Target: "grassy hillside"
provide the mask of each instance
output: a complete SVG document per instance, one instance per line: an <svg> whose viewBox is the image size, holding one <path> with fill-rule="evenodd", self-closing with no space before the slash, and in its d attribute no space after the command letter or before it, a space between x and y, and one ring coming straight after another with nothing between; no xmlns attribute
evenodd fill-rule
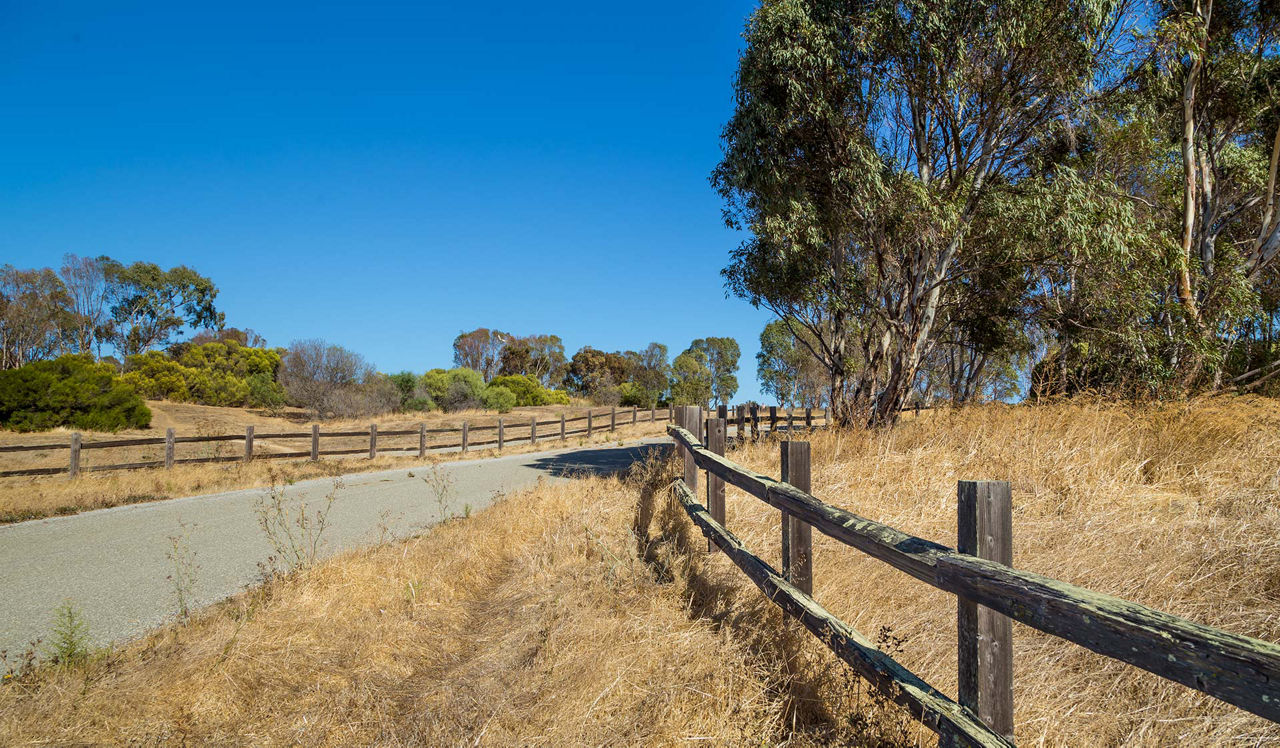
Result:
<svg viewBox="0 0 1280 748"><path fill-rule="evenodd" d="M682 513L670 509L659 488L651 543L640 552L631 530L639 497L667 479L653 468L633 481L594 479L540 488L418 538L343 556L294 577L278 580L85 666L45 669L14 679L0 691L0 743L170 741L251 743L612 744L699 742L718 745L777 743L933 744L928 732L885 705L820 646L782 623L776 609L722 557L708 554ZM1033 408L989 407L927 415L892 432L814 435L814 493L831 502L942 543L954 544L956 479L1003 477L1014 484L1014 564L1244 634L1280 640L1280 475L1280 408L1269 400L1246 399L1144 409L1072 404ZM1280 728L1196 693L1022 627L1015 627L1015 700L1019 743L1054 745L1250 745L1280 740ZM816 597L945 692L955 689L954 599L820 536L815 538ZM778 562L778 513L730 488L727 525L766 559ZM777 445L765 443L736 450L732 458L777 475Z"/></svg>

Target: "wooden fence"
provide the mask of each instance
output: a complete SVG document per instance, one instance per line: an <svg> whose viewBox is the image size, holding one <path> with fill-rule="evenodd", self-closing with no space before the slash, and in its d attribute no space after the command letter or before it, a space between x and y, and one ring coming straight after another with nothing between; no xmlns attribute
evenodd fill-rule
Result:
<svg viewBox="0 0 1280 748"><path fill-rule="evenodd" d="M1210 695L1272 721L1280 721L1280 645L1205 626L1141 605L1011 567L1011 498L1007 482L961 481L958 487L958 549L951 549L825 503L810 494L808 443L781 441L781 481L757 474L723 457L724 418L705 419L698 407L681 407L669 430L684 461L684 476L674 484L675 497L712 545L722 550L770 599L801 623L844 661L938 734L942 745L1003 746L1013 745L1011 619ZM811 529L872 556L917 579L958 597L958 699L953 700L925 682L813 600ZM782 571L773 569L726 528L723 493L726 482L782 511ZM699 470L706 471L707 503L703 506L698 497Z"/></svg>
<svg viewBox="0 0 1280 748"><path fill-rule="evenodd" d="M69 442L0 446L0 454L22 452L67 452L61 466L0 470L0 477L34 476L64 474L74 477L87 472L157 468L171 469L174 465L248 461L260 459L306 459L314 461L327 456L367 455L371 459L385 453L411 453L424 458L428 451L494 448L500 451L508 444L535 444L543 440L565 440L570 436L616 430L619 425L672 421L675 408L611 408L598 412L589 409L584 415L568 417L563 413L549 420L500 418L493 424L471 424L465 421L456 428L427 428L425 423L411 429L380 430L375 422L367 430L322 431L319 425L312 425L310 431L255 433L254 426L247 426L243 434L180 436L170 427L164 436L85 442L79 432L70 434ZM737 406L739 429L778 430L813 426L815 417L827 419L826 410L751 407ZM162 446L164 458L96 465L81 464L83 451ZM239 442L244 449L233 454L191 457L177 457L177 445ZM309 440L309 447L279 452L255 451L255 440L285 441ZM322 449L322 439L367 439L367 446ZM416 446L378 444L379 440L417 436Z"/></svg>

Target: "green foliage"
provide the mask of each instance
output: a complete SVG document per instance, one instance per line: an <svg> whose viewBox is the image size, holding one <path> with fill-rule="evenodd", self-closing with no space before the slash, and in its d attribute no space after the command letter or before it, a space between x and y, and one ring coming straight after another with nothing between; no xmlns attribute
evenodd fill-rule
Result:
<svg viewBox="0 0 1280 748"><path fill-rule="evenodd" d="M90 644L88 624L73 604L68 600L55 611L52 634L44 652L51 662L62 667L74 667L85 663L93 653Z"/></svg>
<svg viewBox="0 0 1280 748"><path fill-rule="evenodd" d="M90 431L116 431L127 428L145 428L150 425L151 413L132 387L117 376L109 365L93 362L89 356L66 355L50 361L38 361L17 369L0 372L0 426L19 431L35 431L67 426Z"/></svg>
<svg viewBox="0 0 1280 748"><path fill-rule="evenodd" d="M432 369L419 378L416 392L421 397L426 398L444 410L451 412L482 407L481 396L485 388L485 382L480 372L464 367L458 367L450 370Z"/></svg>
<svg viewBox="0 0 1280 748"><path fill-rule="evenodd" d="M778 319L768 323L760 334L760 349L757 354L757 374L764 392L773 395L780 404L791 406L802 405L817 407L825 400L826 391L825 373L815 357L798 336L805 334L804 327L796 322L789 326L786 320Z"/></svg>
<svg viewBox="0 0 1280 748"><path fill-rule="evenodd" d="M677 405L694 405L707 406L711 400L713 391L712 374L705 350L691 348L678 355L673 362L673 372L674 378L671 389L673 403Z"/></svg>
<svg viewBox="0 0 1280 748"><path fill-rule="evenodd" d="M516 406L538 406L556 404L568 404L569 399L566 393L547 389L542 386L539 380L529 375L510 375L496 377L489 383L489 387L498 386L506 388L516 396Z"/></svg>
<svg viewBox="0 0 1280 748"><path fill-rule="evenodd" d="M482 390L481 401L486 409L503 413L508 412L517 405L517 397L512 391L503 386L491 385Z"/></svg>
<svg viewBox="0 0 1280 748"><path fill-rule="evenodd" d="M137 262L127 266L105 258L104 269L111 302L110 336L119 351L128 356L164 343L186 323L194 327L221 327L224 317L213 304L219 291L210 279L185 266L178 266L165 271L154 263Z"/></svg>
<svg viewBox="0 0 1280 748"><path fill-rule="evenodd" d="M434 411L437 407L436 403L429 397L421 396L423 397L413 397L403 402L402 407L403 411L418 412Z"/></svg>
<svg viewBox="0 0 1280 748"><path fill-rule="evenodd" d="M711 384L711 397L718 403L728 405L738 388L738 382L735 375L740 357L740 348L734 338L724 337L709 337L694 340L688 350L702 353L708 370Z"/></svg>
<svg viewBox="0 0 1280 748"><path fill-rule="evenodd" d="M233 339L182 347L177 358L158 351L150 351L128 357L123 379L145 397L215 406L280 408L285 400L285 389L274 380L283 358L280 349L246 348Z"/></svg>
<svg viewBox="0 0 1280 748"><path fill-rule="evenodd" d="M246 380L249 389L247 401L252 407L263 407L273 414L282 410L286 404L284 389L277 383L271 375L261 372L250 375Z"/></svg>
<svg viewBox="0 0 1280 748"><path fill-rule="evenodd" d="M555 335L531 335L524 337L511 337L505 342L500 355L499 375L526 375L531 376L546 388L558 387L563 381L568 368L563 343L560 337Z"/></svg>

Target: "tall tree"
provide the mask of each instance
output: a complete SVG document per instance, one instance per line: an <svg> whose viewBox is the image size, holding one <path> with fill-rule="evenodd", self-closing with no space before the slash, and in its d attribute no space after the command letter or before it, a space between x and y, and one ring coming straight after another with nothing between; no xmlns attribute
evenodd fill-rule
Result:
<svg viewBox="0 0 1280 748"><path fill-rule="evenodd" d="M127 356L166 344L185 324L194 328L223 326L224 315L215 308L214 300L219 292L212 281L186 266L177 266L165 271L154 263L138 262L126 266L108 258L102 265L110 290L111 314L111 336L118 354Z"/></svg>
<svg viewBox="0 0 1280 748"><path fill-rule="evenodd" d="M569 364L566 382L573 391L602 403L615 403L619 398L618 387L632 378L633 360L620 352L605 352L585 345L574 356Z"/></svg>
<svg viewBox="0 0 1280 748"><path fill-rule="evenodd" d="M0 369L17 368L34 361L52 357L73 347L69 330L75 325L66 288L55 272L47 268L36 270L20 270L10 265L0 266Z"/></svg>
<svg viewBox="0 0 1280 748"><path fill-rule="evenodd" d="M652 341L644 350L635 354L632 380L642 396L644 404L654 408L666 394L670 386L671 372L671 365L668 360L668 350L665 345Z"/></svg>
<svg viewBox="0 0 1280 748"><path fill-rule="evenodd" d="M72 316L72 325L69 331L77 353L100 355L103 329L107 319L107 308L110 289L107 282L106 265L111 261L106 256L93 258L67 254L59 271L59 275L65 287Z"/></svg>
<svg viewBox="0 0 1280 748"><path fill-rule="evenodd" d="M1034 144L1067 126L1095 86L1110 83L1112 53L1123 38L1123 3L1106 0L990 3L955 0L854 4L832 0L766 0L750 19L736 84L737 111L724 129L725 156L711 178L727 201L726 218L731 226L750 229L752 236L736 251L724 275L732 292L808 328L813 353L828 372L833 414L837 422L891 423L915 385L918 369L935 344L935 328L946 293L972 265L966 240L981 209L1002 193L1015 192L1031 171Z"/></svg>
<svg viewBox="0 0 1280 748"><path fill-rule="evenodd" d="M788 324L787 320L778 319L768 323L760 334L760 349L757 355L757 375L764 392L772 395L781 404L788 406L820 407L826 400L825 375L809 348L798 340L798 336L806 334L803 327L797 324Z"/></svg>
<svg viewBox="0 0 1280 748"><path fill-rule="evenodd" d="M672 401L678 405L694 405L708 407L713 394L713 378L706 351L702 349L689 348L675 358L672 368L673 378L671 386Z"/></svg>
<svg viewBox="0 0 1280 748"><path fill-rule="evenodd" d="M552 388L558 387L563 383L567 368L564 346L560 337L555 335L532 335L521 337L512 337L503 347L500 356L499 375L526 375L534 377L545 387Z"/></svg>
<svg viewBox="0 0 1280 748"><path fill-rule="evenodd" d="M480 372L486 383L499 373L504 348L513 337L507 333L486 328L478 328L472 331L458 334L453 343L455 366L472 369Z"/></svg>
<svg viewBox="0 0 1280 748"><path fill-rule="evenodd" d="M728 405L738 388L736 373L739 365L740 349L736 341L728 337L710 337L694 340L686 352L701 353L701 358L705 360L710 379L711 399L720 404Z"/></svg>

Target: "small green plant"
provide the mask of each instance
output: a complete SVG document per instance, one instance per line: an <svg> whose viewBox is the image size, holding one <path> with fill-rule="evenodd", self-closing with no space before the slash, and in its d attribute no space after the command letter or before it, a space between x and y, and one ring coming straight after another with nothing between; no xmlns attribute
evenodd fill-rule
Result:
<svg viewBox="0 0 1280 748"><path fill-rule="evenodd" d="M331 490L327 493L321 505L313 510L304 501L290 502L286 496L285 485L274 483L267 492L259 496L254 507L260 527L275 552L267 561L271 572L278 572L277 564L282 562L285 571L291 573L313 565L318 558L324 533L328 526L328 517L336 500L344 485L339 477L334 479Z"/></svg>
<svg viewBox="0 0 1280 748"><path fill-rule="evenodd" d="M193 527L179 521L179 533L168 537L171 547L167 554L171 567L171 572L166 578L174 592L179 620L185 621L190 618L190 607L194 598L194 591L199 567L195 560L195 553L190 546L190 535Z"/></svg>
<svg viewBox="0 0 1280 748"><path fill-rule="evenodd" d="M87 622L71 601L65 601L55 612L53 627L49 643L43 653L53 663L62 667L75 667L87 661L92 652L89 643L89 628Z"/></svg>
<svg viewBox="0 0 1280 748"><path fill-rule="evenodd" d="M472 508L469 503L464 505L464 518L469 519L472 513Z"/></svg>

